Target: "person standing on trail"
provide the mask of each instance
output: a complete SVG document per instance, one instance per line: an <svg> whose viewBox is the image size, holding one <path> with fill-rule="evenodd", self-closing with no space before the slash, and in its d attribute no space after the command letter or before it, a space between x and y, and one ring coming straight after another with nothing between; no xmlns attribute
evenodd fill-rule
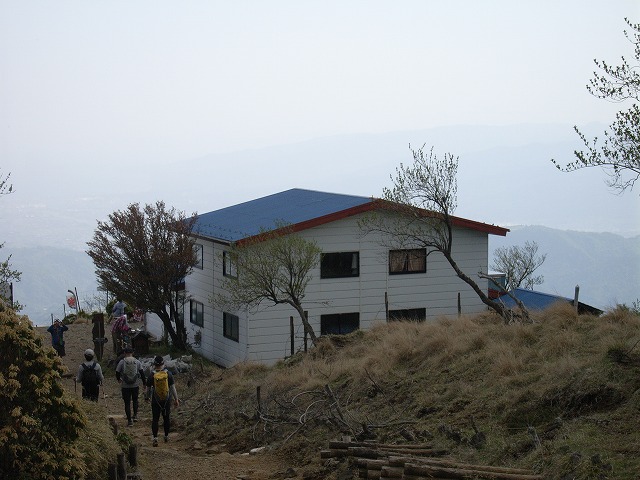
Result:
<svg viewBox="0 0 640 480"><path fill-rule="evenodd" d="M100 364L94 360L95 353L91 348L84 351L85 362L81 363L75 381L81 383L82 387L82 398L97 402L99 395L99 387L104 383L104 376Z"/></svg>
<svg viewBox="0 0 640 480"><path fill-rule="evenodd" d="M47 330L51 335L52 342L52 346L60 357L64 357L66 353L65 350L65 344L63 336L64 332L68 330L68 326L63 324L59 319L55 319L54 323L49 327L48 326Z"/></svg>
<svg viewBox="0 0 640 480"><path fill-rule="evenodd" d="M158 441L159 419L161 414L163 418L164 440L167 443L170 429L170 417L171 399L176 407L180 404L178 397L173 376L164 366L164 359L160 356L154 357L154 368L147 380L147 389L145 397L146 401L151 401L152 413L152 424L153 446L158 446Z"/></svg>
<svg viewBox="0 0 640 480"><path fill-rule="evenodd" d="M139 388L141 384L145 386L145 377L143 368L141 362L133 356L133 349L127 346L124 350L124 358L119 361L116 367L116 378L121 387L122 396L124 403L128 426L133 426L133 422L137 421L138 406ZM133 404L133 415L132 417L131 404Z"/></svg>

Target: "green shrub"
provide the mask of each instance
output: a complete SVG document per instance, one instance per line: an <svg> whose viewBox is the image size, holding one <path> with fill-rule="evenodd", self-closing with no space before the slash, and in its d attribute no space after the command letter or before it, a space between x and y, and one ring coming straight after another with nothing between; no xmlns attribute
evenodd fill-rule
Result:
<svg viewBox="0 0 640 480"><path fill-rule="evenodd" d="M0 309L0 478L25 479L67 479L85 477L85 463L75 443L86 422L86 417L81 411L76 400L66 395L60 381L63 368L61 360L49 346L43 346L42 339L37 336L28 317L17 315L15 311L2 305Z"/></svg>

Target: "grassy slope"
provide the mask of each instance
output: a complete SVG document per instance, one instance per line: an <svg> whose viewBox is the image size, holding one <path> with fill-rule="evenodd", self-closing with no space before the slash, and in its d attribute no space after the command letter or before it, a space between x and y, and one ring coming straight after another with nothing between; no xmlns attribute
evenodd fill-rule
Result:
<svg viewBox="0 0 640 480"><path fill-rule="evenodd" d="M346 461L323 472L319 452L330 440L343 435L389 443L426 443L449 450L454 460L473 463L532 468L550 478L634 478L640 470L640 343L640 317L624 311L614 311L602 317L576 316L571 308L559 306L537 315L532 325L505 325L490 314L474 318L444 319L435 323L397 323L376 327L372 331L326 340L306 356L301 355L274 367L243 364L216 374L198 383L194 409L182 419L191 435L206 444L225 442L231 451L268 444L290 456L292 463L306 470L308 478L337 478L337 470L348 468ZM260 390L260 416L257 412L257 386Z"/></svg>

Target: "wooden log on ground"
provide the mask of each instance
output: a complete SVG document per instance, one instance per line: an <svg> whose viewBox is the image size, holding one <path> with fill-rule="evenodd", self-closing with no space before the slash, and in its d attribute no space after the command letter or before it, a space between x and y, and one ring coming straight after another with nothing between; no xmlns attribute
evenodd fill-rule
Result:
<svg viewBox="0 0 640 480"><path fill-rule="evenodd" d="M354 455L349 450L343 449L330 449L328 450L321 450L320 455L321 459L336 458L342 458Z"/></svg>
<svg viewBox="0 0 640 480"><path fill-rule="evenodd" d="M462 463L445 460L429 458L416 458L411 459L412 463L416 463L434 466L440 466L448 468L456 468L487 471L490 472L516 474L531 475L535 474L532 470L519 468L494 466L471 464ZM406 463L407 457L389 457L389 464L397 466L396 463L399 462Z"/></svg>
<svg viewBox="0 0 640 480"><path fill-rule="evenodd" d="M379 470L367 470L365 474L364 478L368 480L380 480L381 476L381 471Z"/></svg>
<svg viewBox="0 0 640 480"><path fill-rule="evenodd" d="M380 460L361 458L355 457L354 462L356 465L362 468L369 469L380 470L384 466L389 465L389 461L385 459L378 459Z"/></svg>
<svg viewBox="0 0 640 480"><path fill-rule="evenodd" d="M450 479L442 477L431 477L419 476L409 475L405 473L403 477L403 480L450 480Z"/></svg>
<svg viewBox="0 0 640 480"><path fill-rule="evenodd" d="M439 477L462 480L474 479L493 480L543 480L543 477L535 474L519 474L492 472L479 469L472 469L450 468L438 466L408 463L404 465L405 473L411 475Z"/></svg>
<svg viewBox="0 0 640 480"><path fill-rule="evenodd" d="M376 449L363 447L350 447L346 450L350 456L372 459L376 459L388 457L388 453L386 453ZM341 451L340 449L335 451Z"/></svg>
<svg viewBox="0 0 640 480"><path fill-rule="evenodd" d="M383 466L381 470L380 475L380 480L402 479L404 474L404 469L400 467Z"/></svg>
<svg viewBox="0 0 640 480"><path fill-rule="evenodd" d="M340 441L334 440L329 442L329 448L341 449L342 448L346 449L350 447L357 447L380 448L392 448L415 449L430 449L434 447L429 444L386 444L371 442L352 442Z"/></svg>
<svg viewBox="0 0 640 480"><path fill-rule="evenodd" d="M394 448L390 448L382 447L377 450L383 452L405 454L414 456L431 457L448 455L450 451L442 449L412 449Z"/></svg>

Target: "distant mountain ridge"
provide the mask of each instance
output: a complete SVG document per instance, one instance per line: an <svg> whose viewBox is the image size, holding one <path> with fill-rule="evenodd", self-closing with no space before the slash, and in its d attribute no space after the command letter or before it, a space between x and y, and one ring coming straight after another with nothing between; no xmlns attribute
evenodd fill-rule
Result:
<svg viewBox="0 0 640 480"><path fill-rule="evenodd" d="M23 273L23 280L15 285L16 298L28 308L24 311L40 322L62 315L66 289L77 288L81 298L96 294L93 266L84 251L99 221L106 221L109 214L125 209L130 203L152 203L158 200L187 214L207 212L293 188L367 196L381 196L384 187L391 186L390 176L401 163L408 164L413 160L408 146L433 148L438 157L448 152L459 157L457 216L495 225L544 225L548 227L514 227L506 238L490 236L489 252L502 245L520 244L535 239L548 257L540 272L546 280L539 290L571 297L576 284L581 285L581 300L603 309L616 303L630 303L638 298L640 211L635 191L629 195L613 195L606 187L604 173L595 168L569 174L558 172L549 159L554 158L561 163L571 161L579 140L570 125L521 124L498 126L461 125L408 131L335 135L288 144L212 154L149 167L149 163L130 162L125 170L107 165L98 177L93 169L57 166L43 175L26 176L22 184L13 176L15 191L0 200L1 242L6 242L0 253L0 260L13 253L11 264ZM611 231L616 234L585 234L569 230ZM601 131L602 125L585 126L585 132ZM69 172L73 172L73 182L68 181Z"/></svg>
<svg viewBox="0 0 640 480"><path fill-rule="evenodd" d="M640 299L640 236L628 238L610 233L596 233L558 230L540 226L512 226L506 237L490 237L490 265L492 260L492 255L496 248L505 246L522 245L527 241L536 241L539 247L539 254L547 254L546 261L535 273L544 275L544 283L533 290L573 298L575 286L580 285L580 301L602 309L606 309L624 303L630 306L635 301Z"/></svg>
<svg viewBox="0 0 640 480"><path fill-rule="evenodd" d="M629 238L609 233L592 233L558 230L540 226L513 226L506 237L490 236L489 249L491 264L493 251L500 246L523 245L525 241L536 241L539 246L539 254L547 253L547 259L539 271L545 278L545 283L535 289L539 291L573 298L575 285L580 285L580 301L605 310L621 303L631 304L640 298L640 236ZM23 312L39 325L49 324L52 316L63 317L67 290L77 289L81 304L84 309L94 297L106 294L98 292L93 263L88 255L82 251L53 247L28 247L24 248L14 248L7 253L13 254L11 261L14 268L22 272L22 280L14 285L14 294L17 301L27 306Z"/></svg>

